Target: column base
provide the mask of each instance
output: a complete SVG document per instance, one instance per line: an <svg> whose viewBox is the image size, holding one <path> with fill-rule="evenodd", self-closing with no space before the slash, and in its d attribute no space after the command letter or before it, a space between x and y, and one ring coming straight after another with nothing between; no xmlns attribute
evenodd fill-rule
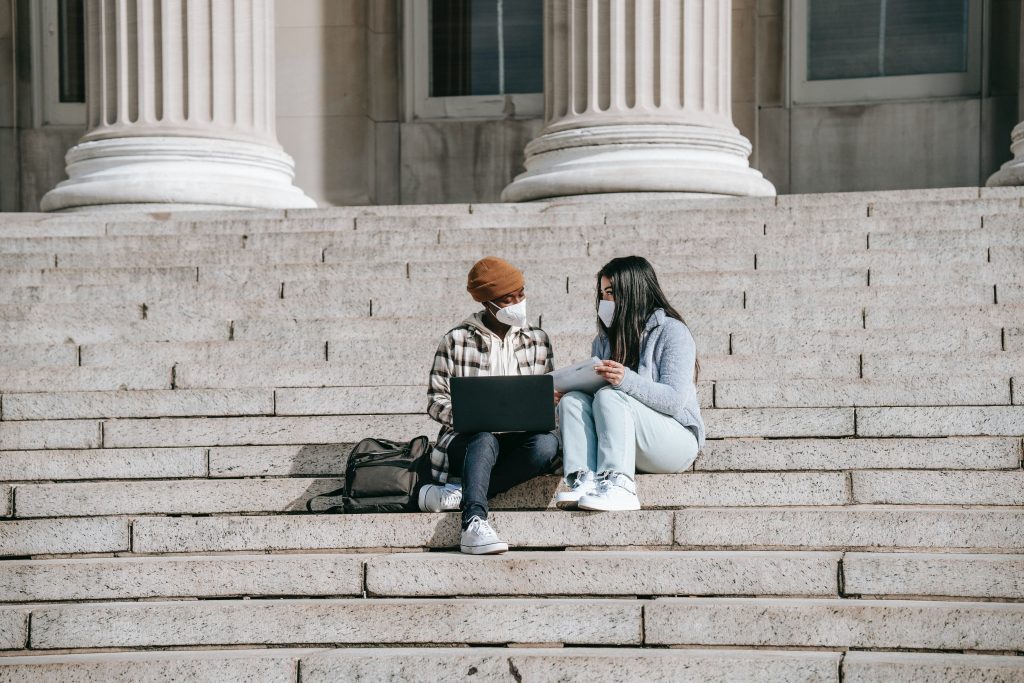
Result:
<svg viewBox="0 0 1024 683"><path fill-rule="evenodd" d="M1024 121L1015 126L1011 134L1011 150L1014 154L1014 158L1002 165L1002 167L987 180L986 186L990 187L1007 186L1024 186Z"/></svg>
<svg viewBox="0 0 1024 683"><path fill-rule="evenodd" d="M278 148L259 144L198 137L125 137L79 143L66 154L68 178L44 196L41 203L41 211L94 211L125 210L127 205L144 205L146 210L193 208L214 209L249 208L276 209L316 207L316 203L291 183L294 176L292 158Z"/></svg>
<svg viewBox="0 0 1024 683"><path fill-rule="evenodd" d="M502 201L516 202L575 195L647 192L685 193L695 197L774 196L777 190L759 172L749 167L750 143L737 132L704 126L643 124L597 126L543 134L526 146L526 171L518 176L502 193Z"/></svg>

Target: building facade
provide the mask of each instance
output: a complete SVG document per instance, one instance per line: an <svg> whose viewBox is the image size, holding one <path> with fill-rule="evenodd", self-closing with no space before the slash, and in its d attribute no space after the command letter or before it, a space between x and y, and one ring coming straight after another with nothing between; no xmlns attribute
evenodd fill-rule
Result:
<svg viewBox="0 0 1024 683"><path fill-rule="evenodd" d="M567 167L575 176L555 194L648 190L739 194L794 193L982 185L1011 158L1011 132L1022 119L1021 1L1013 0L583 0L278 0L148 0L0 0L0 211L68 208L60 192L43 201L71 168L95 170L98 147L104 160L174 158L175 164L104 178L108 188L129 192L132 181L189 184L221 197L215 178L245 175L250 194L280 195L280 205L412 204L536 199L536 187L558 185ZM527 159L537 182L515 182ZM643 180L638 170L652 166L662 169ZM86 42L86 26L102 27ZM625 176L639 186L616 185Z"/></svg>

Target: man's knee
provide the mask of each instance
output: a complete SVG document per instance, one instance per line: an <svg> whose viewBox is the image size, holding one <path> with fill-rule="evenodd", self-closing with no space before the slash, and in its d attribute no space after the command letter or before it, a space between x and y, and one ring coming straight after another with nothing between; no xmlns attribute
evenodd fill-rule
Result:
<svg viewBox="0 0 1024 683"><path fill-rule="evenodd" d="M493 433L487 432L480 432L470 436L467 443L467 453L472 452L476 454L488 453L496 458L500 447L498 439Z"/></svg>
<svg viewBox="0 0 1024 683"><path fill-rule="evenodd" d="M546 469L553 463L557 456L559 444L557 437L553 434L549 433L539 433L531 436L528 441L527 446L528 457L535 466L538 471Z"/></svg>

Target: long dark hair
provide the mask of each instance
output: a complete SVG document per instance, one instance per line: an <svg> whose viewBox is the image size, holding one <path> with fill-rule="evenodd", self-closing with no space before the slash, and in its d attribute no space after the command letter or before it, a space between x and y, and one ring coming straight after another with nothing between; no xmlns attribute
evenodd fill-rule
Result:
<svg viewBox="0 0 1024 683"><path fill-rule="evenodd" d="M615 303L612 325L608 327L598 318L599 329L607 335L610 342L612 359L634 370L638 369L641 350L641 339L648 320L657 308L663 309L667 317L674 318L685 324L683 317L668 301L659 283L654 269L645 258L638 256L628 256L613 259L603 266L597 275L597 307L602 298L601 277L611 280ZM694 382L699 371L699 363L695 363Z"/></svg>

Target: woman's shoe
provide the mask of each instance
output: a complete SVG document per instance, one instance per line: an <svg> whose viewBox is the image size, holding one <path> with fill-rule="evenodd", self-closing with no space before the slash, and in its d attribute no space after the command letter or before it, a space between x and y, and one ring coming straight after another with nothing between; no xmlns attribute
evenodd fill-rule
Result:
<svg viewBox="0 0 1024 683"><path fill-rule="evenodd" d="M566 510L576 509L580 498L594 491L596 482L594 473L586 470L580 470L570 474L566 477L572 482L569 485L569 490L558 492L555 497L555 503L558 508Z"/></svg>
<svg viewBox="0 0 1024 683"><path fill-rule="evenodd" d="M578 509L596 511L622 511L641 510L633 480L620 472L611 472L599 481L593 492L583 496L578 501Z"/></svg>

